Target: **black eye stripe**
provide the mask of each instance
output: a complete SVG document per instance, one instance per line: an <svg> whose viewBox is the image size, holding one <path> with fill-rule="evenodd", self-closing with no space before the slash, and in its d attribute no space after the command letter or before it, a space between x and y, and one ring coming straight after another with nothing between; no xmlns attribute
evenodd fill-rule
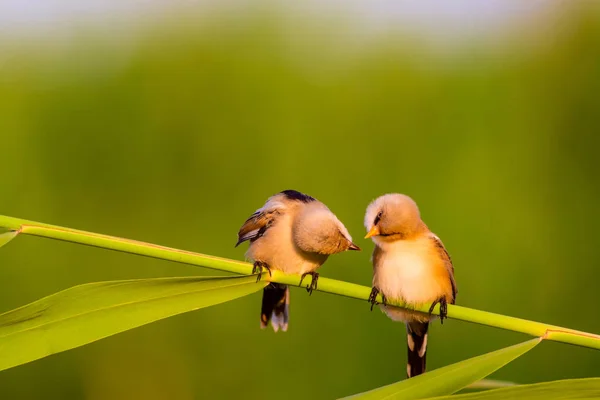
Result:
<svg viewBox="0 0 600 400"><path fill-rule="evenodd" d="M380 211L375 218L374 223L374 225L377 225L381 218L382 214L382 212Z"/></svg>

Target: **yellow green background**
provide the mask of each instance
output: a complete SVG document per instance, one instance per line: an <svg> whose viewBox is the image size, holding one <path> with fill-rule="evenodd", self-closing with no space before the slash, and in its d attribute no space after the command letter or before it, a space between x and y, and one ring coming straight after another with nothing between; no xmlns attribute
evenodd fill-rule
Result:
<svg viewBox="0 0 600 400"><path fill-rule="evenodd" d="M499 40L481 40L442 52L398 29L364 40L345 19L300 18L285 11L167 17L131 32L85 30L72 41L5 40L0 75L0 212L7 215L150 242L230 258L243 259L246 245L234 248L238 227L272 194L285 189L297 189L321 200L343 221L363 251L332 256L321 270L322 275L369 286L371 241L364 240L362 221L367 203L381 194L400 191L417 200L426 224L441 237L454 260L460 305L600 333L598 226L600 222L598 165L600 118L600 20L595 8L573 7L567 12L508 32ZM292 288L290 329L285 334L259 329L260 294L176 317L0 373L1 398L172 399L210 398L329 399L360 392L405 378L406 348L404 328L362 302L316 292L312 296ZM93 281L218 273L204 269L22 235L0 250L0 309L9 310L70 286ZM595 350L547 342L492 376L522 383L598 375L600 358ZM427 367L432 369L525 340L522 335L450 320L431 327Z"/></svg>

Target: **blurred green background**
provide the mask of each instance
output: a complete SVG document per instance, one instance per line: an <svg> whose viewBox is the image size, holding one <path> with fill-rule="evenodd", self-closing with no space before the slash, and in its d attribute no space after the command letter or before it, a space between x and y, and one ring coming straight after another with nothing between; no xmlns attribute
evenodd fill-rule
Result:
<svg viewBox="0 0 600 400"><path fill-rule="evenodd" d="M600 222L598 164L600 117L600 20L597 8L579 1L505 28L503 34L444 45L395 28L365 34L347 15L299 15L282 7L248 7L242 12L208 10L165 13L127 30L127 23L91 28L80 22L72 36L6 37L0 41L0 143L3 165L0 169L1 214L136 239L241 260L246 248L234 248L238 228L272 193L293 188L317 197L334 211L365 251L332 256L321 271L323 276L369 285L371 242L364 240L363 213L370 200L389 191L407 193L417 201L427 225L443 239L454 261L461 305L599 333L598 290L598 226ZM293 288L290 328L285 334L259 329L260 294L176 317L0 373L2 398L173 399L210 398L336 398L394 382L405 377L406 347L404 327L358 301L320 293L309 295ZM0 308L6 311L76 284L101 280L206 274L219 272L33 237L20 237L0 250ZM552 343L545 343L491 377L524 383L599 375L600 357L597 351ZM431 327L427 366L432 369L525 340L526 336L451 320Z"/></svg>

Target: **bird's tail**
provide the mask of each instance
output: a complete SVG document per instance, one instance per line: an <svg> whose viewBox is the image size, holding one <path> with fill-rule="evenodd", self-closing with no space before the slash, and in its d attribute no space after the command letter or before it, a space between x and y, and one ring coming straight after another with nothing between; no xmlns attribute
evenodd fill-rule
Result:
<svg viewBox="0 0 600 400"><path fill-rule="evenodd" d="M406 324L407 330L408 353L407 376L409 378L419 375L425 372L426 368L426 357L428 322L411 322Z"/></svg>
<svg viewBox="0 0 600 400"><path fill-rule="evenodd" d="M290 295L288 286L283 284L272 283L264 288L263 292L261 314L261 328L267 328L270 319L274 331L276 332L280 329L285 332L288 328Z"/></svg>

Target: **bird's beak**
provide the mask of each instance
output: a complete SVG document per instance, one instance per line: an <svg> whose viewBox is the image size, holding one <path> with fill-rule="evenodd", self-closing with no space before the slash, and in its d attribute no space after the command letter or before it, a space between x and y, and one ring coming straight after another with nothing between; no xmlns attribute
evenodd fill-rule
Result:
<svg viewBox="0 0 600 400"><path fill-rule="evenodd" d="M371 228L371 229L367 234L365 237L365 239L370 238L374 236L378 236L380 233L379 227L376 225Z"/></svg>
<svg viewBox="0 0 600 400"><path fill-rule="evenodd" d="M361 251L361 249L355 244L351 242L350 243L350 244L348 248L348 250L352 250Z"/></svg>

